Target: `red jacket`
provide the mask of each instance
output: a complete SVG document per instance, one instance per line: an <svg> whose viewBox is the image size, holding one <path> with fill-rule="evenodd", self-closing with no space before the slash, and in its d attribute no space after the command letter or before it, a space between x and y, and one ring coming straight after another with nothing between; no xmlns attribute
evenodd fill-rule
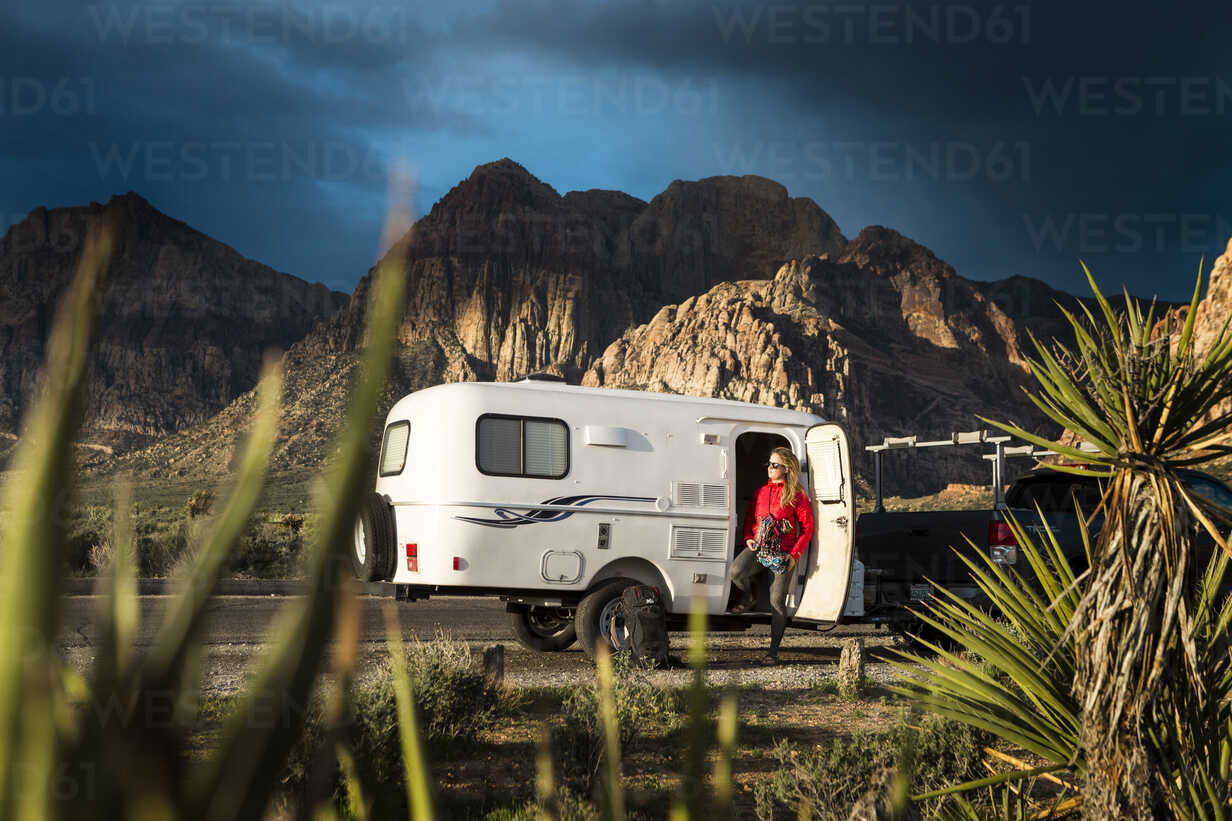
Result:
<svg viewBox="0 0 1232 821"><path fill-rule="evenodd" d="M785 509L781 504L783 485L779 483L768 483L759 489L749 504L744 520L743 537L746 541L754 537L758 523L765 515L774 515L778 520L787 519L793 521L794 531L797 535L793 542L785 537L783 541L783 549L798 560L809 545L813 532L814 524L811 506L803 489L799 487L791 506Z"/></svg>

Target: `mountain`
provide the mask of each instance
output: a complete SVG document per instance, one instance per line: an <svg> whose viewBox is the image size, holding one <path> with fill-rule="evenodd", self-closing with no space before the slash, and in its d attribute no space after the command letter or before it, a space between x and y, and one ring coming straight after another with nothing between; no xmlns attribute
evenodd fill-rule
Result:
<svg viewBox="0 0 1232 821"><path fill-rule="evenodd" d="M402 344L386 398L387 405L408 391L444 381L517 378L542 369L579 378L609 343L634 324L648 320L667 301L678 300L729 275L772 277L779 266L796 255L833 252L846 243L832 219L810 200L790 198L782 185L759 177L719 177L693 182L676 181L649 203L617 191L573 191L562 196L508 158L477 167L394 244L380 264L395 264L407 278L407 303L398 336ZM319 464L353 375L371 275L361 278L347 305L288 350L285 425L274 456L275 471ZM86 461L95 470L129 469L178 476L224 471L234 458L254 397L245 395L207 423L180 431L144 450L113 456L97 454Z"/></svg>
<svg viewBox="0 0 1232 821"><path fill-rule="evenodd" d="M510 379L545 369L577 378L608 343L632 325L649 319L664 303L678 301L728 278L769 278L787 259L835 251L846 242L830 217L809 199L791 199L780 184L758 177L716 177L694 182L676 181L648 204L621 192L592 190L561 195L509 159L480 166L436 204L387 255L407 276L408 300L400 338L440 345L448 361L443 379ZM367 279L359 285L349 306L322 334L329 350L354 350L358 343Z"/></svg>
<svg viewBox="0 0 1232 821"><path fill-rule="evenodd" d="M873 225L848 242L824 211L808 199L792 199L780 184L757 177L720 177L674 184L648 202L611 190L559 193L508 159L478 167L424 215L384 258L407 278L405 314L398 331L400 346L384 408L408 391L444 381L517 378L534 371L551 371L578 382L735 398L809 410L848 424L858 450L889 435L941 436L982 426L975 414L1048 429L1019 387L1029 384L1027 328L1045 337L1064 332L1063 317L1053 300L1074 298L1025 277L993 284L968 281L920 244L890 229ZM312 468L320 463L353 379L371 273L360 280L349 302L287 350L286 405L273 470ZM220 473L232 463L254 400L246 393L206 423L181 430L141 451L93 458L94 468L176 476ZM921 492L952 481L988 482L988 465L941 454L906 458L908 470L895 467L893 492Z"/></svg>
<svg viewBox="0 0 1232 821"><path fill-rule="evenodd" d="M973 286L989 300L995 304L1021 328L1029 331L1041 343L1049 345L1054 339L1070 346L1074 339L1072 327L1061 308L1081 317L1081 304L1097 316L1100 309L1094 296L1077 296L1051 287L1040 281L1025 276L1014 276L1006 279L988 282L972 282ZM1160 315L1186 307L1181 303L1156 300L1156 314ZM1114 309L1124 310L1126 296L1121 292L1104 294ZM1035 346L1028 341L1023 350L1032 358L1036 357Z"/></svg>
<svg viewBox="0 0 1232 821"><path fill-rule="evenodd" d="M1194 331L1196 348L1200 354L1208 352L1220 334L1226 330L1230 332L1229 319L1232 315L1232 239L1230 239L1224 253L1216 259L1210 271L1206 291L1197 308ZM1210 470L1232 482L1232 457L1224 457ZM1215 414L1232 412L1232 399L1226 400L1215 410ZM1188 308L1176 310L1176 322L1183 321Z"/></svg>
<svg viewBox="0 0 1232 821"><path fill-rule="evenodd" d="M1232 313L1232 239L1229 239L1225 252L1216 259L1210 271L1206 292L1198 306L1195 327L1196 344L1199 350L1207 350L1227 324Z"/></svg>
<svg viewBox="0 0 1232 821"><path fill-rule="evenodd" d="M876 226L865 229L836 256L810 257L783 265L772 280L726 282L682 303L663 307L651 321L627 332L604 352L582 379L582 384L720 397L811 411L845 424L852 436L858 465L869 468L861 446L880 442L884 436L919 435L922 441L987 426L975 418L976 413L1042 430L1047 422L1024 399L1020 388L1030 380L1020 351L1021 331L975 284L962 278L925 248L892 230ZM888 487L895 492L923 490L919 471L951 481L988 482L988 467L954 452L937 451L912 457L912 468L895 467Z"/></svg>
<svg viewBox="0 0 1232 821"><path fill-rule="evenodd" d="M135 192L81 207L35 210L0 238L0 432L11 439L36 392L47 336L56 305L74 271L84 238L91 225L106 219L115 229L115 251L101 289L101 310L83 439L103 449L133 447L205 421L254 385L265 349L287 348L347 303L347 296L246 259L231 248L160 212Z"/></svg>

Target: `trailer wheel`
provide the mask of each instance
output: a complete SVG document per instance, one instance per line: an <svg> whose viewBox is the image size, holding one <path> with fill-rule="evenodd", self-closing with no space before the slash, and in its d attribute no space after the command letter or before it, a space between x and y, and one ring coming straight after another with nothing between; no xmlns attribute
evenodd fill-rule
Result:
<svg viewBox="0 0 1232 821"><path fill-rule="evenodd" d="M380 496L374 492L368 494L363 501L355 524L350 555L355 575L362 583L392 579L394 571L395 545L395 526L392 507Z"/></svg>
<svg viewBox="0 0 1232 821"><path fill-rule="evenodd" d="M510 627L519 643L529 649L541 652L555 652L565 650L576 642L576 629L570 612L566 608L528 606L508 613Z"/></svg>
<svg viewBox="0 0 1232 821"><path fill-rule="evenodd" d="M617 579L604 584L582 599L576 611L575 620L577 638L587 656L593 660L596 655L596 644L602 640L612 652L628 649L630 640L621 599L622 591L635 582L624 579Z"/></svg>

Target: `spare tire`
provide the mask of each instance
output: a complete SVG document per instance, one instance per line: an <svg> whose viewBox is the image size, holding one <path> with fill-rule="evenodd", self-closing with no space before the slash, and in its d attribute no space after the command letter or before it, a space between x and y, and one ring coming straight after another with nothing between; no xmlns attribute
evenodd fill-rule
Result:
<svg viewBox="0 0 1232 821"><path fill-rule="evenodd" d="M375 492L371 492L364 498L355 524L350 555L355 576L363 583L393 579L396 552L395 547L396 538L394 517L392 508L386 500Z"/></svg>
<svg viewBox="0 0 1232 821"><path fill-rule="evenodd" d="M575 613L575 627L576 637L586 655L593 661L597 655L596 643L606 644L610 652L618 652L629 648L629 639L621 597L625 588L638 582L630 579L615 579L602 583L581 600Z"/></svg>

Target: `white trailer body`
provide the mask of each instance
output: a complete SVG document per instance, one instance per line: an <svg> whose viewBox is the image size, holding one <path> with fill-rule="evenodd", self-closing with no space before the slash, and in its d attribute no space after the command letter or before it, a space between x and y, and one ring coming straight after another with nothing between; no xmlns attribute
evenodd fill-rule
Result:
<svg viewBox="0 0 1232 821"><path fill-rule="evenodd" d="M567 617L589 594L617 579L659 586L670 614L686 614L698 596L712 617L725 613L731 596L730 565L742 541L741 526L748 498L767 480L764 464L773 445L786 444L801 459L804 486L813 504L816 534L806 556L798 563L788 603L796 623L833 624L848 606L854 524L854 493L847 437L842 428L811 414L747 403L645 392L569 386L555 382L527 380L515 383L459 383L436 386L404 397L389 411L383 436L375 492L392 510L392 562L381 554L368 580L390 580L410 599L431 593L492 594L531 606L563 608ZM360 576L365 550L382 549L383 532L366 533L361 516L355 559ZM852 591L853 614L862 614L862 592Z"/></svg>

